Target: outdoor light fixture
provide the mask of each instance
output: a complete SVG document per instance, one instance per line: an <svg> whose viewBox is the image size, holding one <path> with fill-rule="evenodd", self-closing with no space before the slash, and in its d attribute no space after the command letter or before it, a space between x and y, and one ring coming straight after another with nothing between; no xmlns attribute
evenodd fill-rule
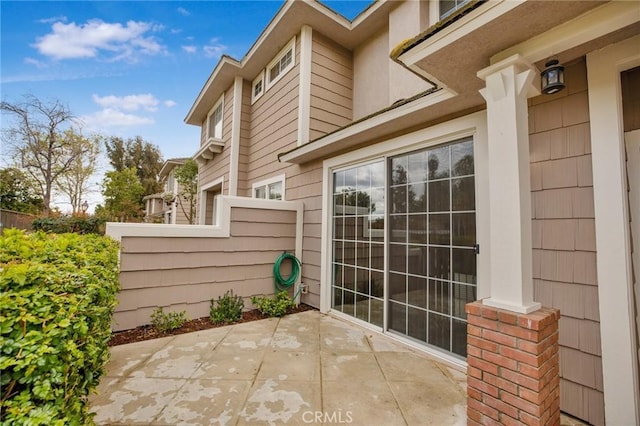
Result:
<svg viewBox="0 0 640 426"><path fill-rule="evenodd" d="M87 209L88 211L89 206L88 202L85 200L80 206L83 213L86 213Z"/></svg>
<svg viewBox="0 0 640 426"><path fill-rule="evenodd" d="M541 89L544 94L553 94L565 89L564 76L564 67L560 65L556 56L548 59L545 65L545 69L541 73Z"/></svg>

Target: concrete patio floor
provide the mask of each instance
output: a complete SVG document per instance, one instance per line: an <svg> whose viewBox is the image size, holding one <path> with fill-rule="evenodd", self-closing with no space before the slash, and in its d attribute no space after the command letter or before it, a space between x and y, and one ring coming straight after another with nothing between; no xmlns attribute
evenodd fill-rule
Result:
<svg viewBox="0 0 640 426"><path fill-rule="evenodd" d="M90 405L98 425L250 425L269 424L442 425L466 425L466 373L381 335L314 310L277 319L268 319L120 346L111 348L111 359L96 395L91 398Z"/></svg>

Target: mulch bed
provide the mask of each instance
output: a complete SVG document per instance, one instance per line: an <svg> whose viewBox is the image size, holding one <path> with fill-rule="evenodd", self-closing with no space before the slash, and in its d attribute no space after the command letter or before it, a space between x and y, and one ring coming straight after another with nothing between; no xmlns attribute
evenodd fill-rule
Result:
<svg viewBox="0 0 640 426"><path fill-rule="evenodd" d="M194 319L186 322L181 328L162 333L158 332L150 325L144 325L133 329L113 333L107 346L114 346L159 338L213 328L229 325L230 324L219 324L213 323L207 316L202 318ZM269 318L256 310L243 312L242 318L233 324L248 322ZM290 310L289 314L302 312L317 309L305 304L301 304L296 308Z"/></svg>

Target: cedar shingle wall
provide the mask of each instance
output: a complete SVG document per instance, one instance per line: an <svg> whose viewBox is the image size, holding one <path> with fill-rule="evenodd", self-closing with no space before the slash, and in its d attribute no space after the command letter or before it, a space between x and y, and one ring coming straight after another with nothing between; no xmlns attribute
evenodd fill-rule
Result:
<svg viewBox="0 0 640 426"><path fill-rule="evenodd" d="M114 314L114 330L123 330L150 323L150 315L157 306L167 307L167 312L185 310L192 319L209 315L210 300L222 295L230 289L245 298L245 306L250 307L249 299L251 295L273 294L273 262L284 251L293 252L295 248L296 212L259 209L231 208L231 237L225 238L125 237L122 241L119 303Z"/></svg>
<svg viewBox="0 0 640 426"><path fill-rule="evenodd" d="M566 67L567 88L558 94L550 96L543 95L530 100L529 117L532 203L533 265L535 299L544 305L560 309L560 335L561 410L594 424L604 424L604 409L596 266L595 228L588 99L585 61L580 61Z"/></svg>

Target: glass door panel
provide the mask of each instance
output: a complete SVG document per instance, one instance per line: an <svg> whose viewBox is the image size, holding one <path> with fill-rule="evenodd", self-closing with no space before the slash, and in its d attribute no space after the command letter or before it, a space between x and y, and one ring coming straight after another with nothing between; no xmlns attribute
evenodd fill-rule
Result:
<svg viewBox="0 0 640 426"><path fill-rule="evenodd" d="M438 147L399 155L388 160L389 194L388 308L389 320L387 326L391 330L460 356L466 356L466 318L464 307L466 303L476 300L476 257L473 249L476 241L475 195L473 141L469 139Z"/></svg>

